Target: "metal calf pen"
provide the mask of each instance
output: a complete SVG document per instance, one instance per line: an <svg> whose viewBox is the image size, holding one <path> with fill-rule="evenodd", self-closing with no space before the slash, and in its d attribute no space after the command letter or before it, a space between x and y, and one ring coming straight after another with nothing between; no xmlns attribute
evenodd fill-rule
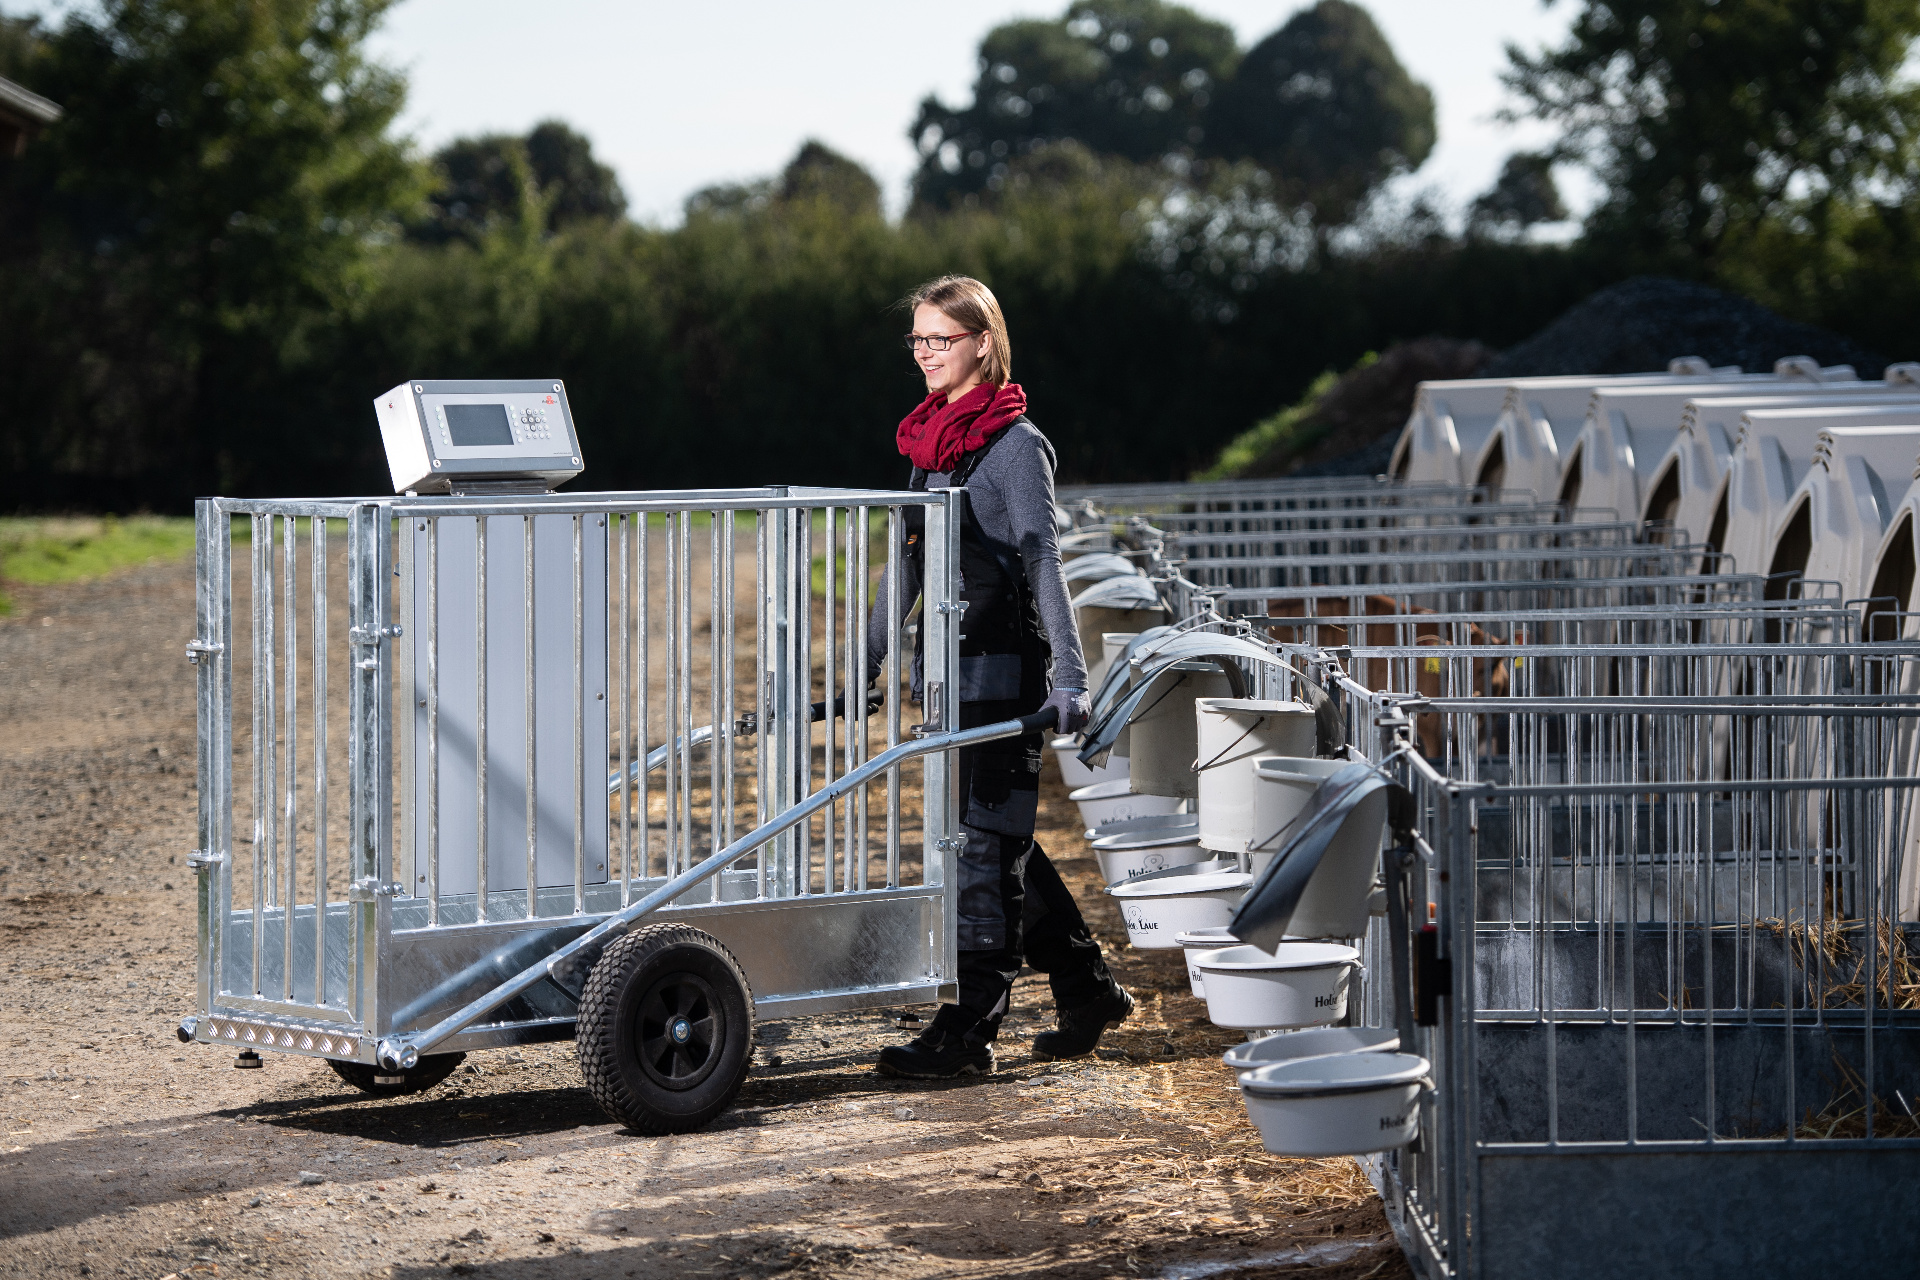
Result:
<svg viewBox="0 0 1920 1280"><path fill-rule="evenodd" d="M1886 689L1920 652L1912 645L1646 654L1630 663L1673 696L1596 696L1578 691L1624 655L1521 649L1522 671L1543 663L1569 696L1423 698L1373 690L1341 673L1342 661L1425 662L1431 649L1300 655L1342 689L1369 755L1413 793L1419 820L1412 845L1386 854L1392 913L1370 936L1368 1022L1393 1025L1433 1063L1435 1087L1417 1145L1373 1160L1373 1171L1413 1258L1430 1275L1500 1276L1779 1272L1799 1265L1880 1274L1920 1244L1909 1195L1920 1168L1920 983L1909 894L1920 699L1840 690ZM1719 666L1756 663L1802 694L1714 697ZM1414 717L1437 713L1449 738L1445 765L1417 750ZM1438 655L1450 665L1485 658L1457 650Z"/></svg>
<svg viewBox="0 0 1920 1280"><path fill-rule="evenodd" d="M409 1092L440 1080L467 1049L585 1034L607 958L658 924L683 924L710 954L691 980L640 997L637 1084L622 1095L583 1040L582 1065L602 1104L638 1127L685 1128L723 1107L745 1072L753 1019L941 999L954 989L950 755L928 758L917 788L902 773L914 758L1034 727L1015 722L957 733L959 497L938 493L773 488L665 493L200 502L198 628L188 655L199 664L199 1015L182 1022L181 1038L327 1058L345 1079L372 1091ZM924 724L904 726L901 626L892 625L878 702L866 704L866 615L872 574L896 589L908 510L925 517ZM246 578L235 583L234 521L247 521ZM911 790L923 801L917 831L901 820Z"/></svg>

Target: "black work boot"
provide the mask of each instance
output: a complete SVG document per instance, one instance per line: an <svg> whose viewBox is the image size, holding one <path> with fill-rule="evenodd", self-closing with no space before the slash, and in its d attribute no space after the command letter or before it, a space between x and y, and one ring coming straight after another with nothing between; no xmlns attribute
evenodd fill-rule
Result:
<svg viewBox="0 0 1920 1280"><path fill-rule="evenodd" d="M1058 1028L1036 1035L1032 1047L1034 1057L1041 1059L1061 1059L1082 1056L1093 1051L1107 1027L1124 1020L1134 1009L1134 999L1115 982L1107 994L1092 1003L1058 1011Z"/></svg>
<svg viewBox="0 0 1920 1280"><path fill-rule="evenodd" d="M995 1057L992 1045L971 1036L942 1031L937 1027L931 1027L907 1044L887 1047L880 1052L877 1067L880 1074L917 1079L937 1079L989 1074L994 1070Z"/></svg>

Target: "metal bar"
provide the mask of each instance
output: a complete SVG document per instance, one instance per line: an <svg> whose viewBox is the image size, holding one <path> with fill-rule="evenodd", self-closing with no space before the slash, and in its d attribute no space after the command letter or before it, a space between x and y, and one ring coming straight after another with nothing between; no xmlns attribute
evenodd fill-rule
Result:
<svg viewBox="0 0 1920 1280"><path fill-rule="evenodd" d="M253 614L252 650L254 694L254 734L252 746L254 769L253 912L251 923L252 979L249 994L261 996L261 955L264 913L273 896L271 882L274 857L270 848L273 826L274 726L272 670L272 589L271 552L273 521L271 516L254 519L250 580Z"/></svg>
<svg viewBox="0 0 1920 1280"><path fill-rule="evenodd" d="M476 834L475 843L476 923L486 923L489 918L490 887L489 882L490 847L488 813L489 746L488 741L488 697L489 675L488 626L488 547L489 517L479 516L475 519L476 574L475 585L476 617L475 641L476 661L475 716L475 802Z"/></svg>
<svg viewBox="0 0 1920 1280"><path fill-rule="evenodd" d="M707 546L709 558L708 589L709 677L708 704L709 751L708 755L709 801L709 853L723 848L721 803L725 740L721 721L722 689L723 683L721 647L723 638L721 593L720 512L710 510ZM710 885L710 902L720 902L722 894L721 878L715 876Z"/></svg>
<svg viewBox="0 0 1920 1280"><path fill-rule="evenodd" d="M736 813L735 779L737 766L735 750L737 655L735 543L736 531L736 511L723 511L722 564L722 641L720 650L724 659L724 670L715 677L720 683L723 698L720 719L721 735L717 749L725 762L723 807L725 816L722 844L731 844L735 837Z"/></svg>
<svg viewBox="0 0 1920 1280"><path fill-rule="evenodd" d="M321 516L309 517L311 530L312 620L312 692L314 752L314 863L315 903L314 926L314 1004L326 1004L325 980L327 948L329 796L328 745L328 680L327 659L329 557L327 517Z"/></svg>
<svg viewBox="0 0 1920 1280"><path fill-rule="evenodd" d="M869 731L865 713L868 657L867 633L869 554L872 509L863 505L853 509L858 516L850 521L849 540L857 540L848 564L847 617L849 647L846 705L849 717L847 773L864 763L868 753ZM851 802L854 809L849 822L849 859L857 858L857 878L850 886L864 891L868 886L868 788L863 786L854 795ZM857 722L852 718L856 697L862 709Z"/></svg>
<svg viewBox="0 0 1920 1280"><path fill-rule="evenodd" d="M426 815L426 845L425 854L428 889L427 917L429 928L440 924L439 809L439 568L438 563L439 519L429 516L422 523L426 536L426 698L427 725L425 799Z"/></svg>
<svg viewBox="0 0 1920 1280"><path fill-rule="evenodd" d="M649 532L651 516L645 511L634 513L635 532L637 665L635 685L636 709L637 757L643 760L647 758L650 738L650 641ZM644 770L639 778L635 803L639 842L639 875L644 878L650 874L650 791L648 778ZM629 890L623 885L623 903Z"/></svg>
<svg viewBox="0 0 1920 1280"><path fill-rule="evenodd" d="M539 838L537 768L536 620L535 582L536 525L534 515L523 517L522 582L525 745L526 899L526 919L537 917L538 843Z"/></svg>
<svg viewBox="0 0 1920 1280"><path fill-rule="evenodd" d="M691 865L694 857L692 777L693 773L692 746L693 668L692 611L693 598L692 563L693 511L683 508L677 515L678 537L674 570L679 590L672 618L676 633L676 673L678 680L677 698L673 711L678 733L677 754L679 767L677 801L679 812L678 848L682 859L681 866Z"/></svg>
<svg viewBox="0 0 1920 1280"><path fill-rule="evenodd" d="M909 758L1024 734L1051 723L1051 713L1044 722L1036 715L964 730L933 734L919 741L904 743L873 759L857 773L843 776L761 826L673 878L621 912L612 915L535 964L421 1032L395 1034L382 1039L377 1050L383 1064L403 1065L406 1055L424 1053L500 1005L548 978L574 957L631 930L633 924L777 836L806 822L815 814L871 778Z"/></svg>
<svg viewBox="0 0 1920 1280"><path fill-rule="evenodd" d="M755 746L755 827L765 824L769 810L769 797L774 771L770 766L770 745L776 736L769 696L770 684L777 645L769 630L768 592L769 588L769 527L775 516L764 508L755 514L755 649L753 686L757 732ZM767 897L767 847L762 845L756 854L756 898Z"/></svg>
<svg viewBox="0 0 1920 1280"><path fill-rule="evenodd" d="M836 575L838 555L836 536L837 508L829 504L823 510L823 661L822 674L823 698L831 705L838 669L836 642ZM838 852L834 807L829 806L822 811L822 880L824 893L834 893L836 856ZM831 783L835 775L835 742L837 719L829 713L823 724L822 783ZM809 561L808 581L811 588L812 573Z"/></svg>
<svg viewBox="0 0 1920 1280"><path fill-rule="evenodd" d="M616 731L618 742L620 829L621 903L623 907L630 901L632 845L631 814L631 783L627 776L631 729L630 718L630 692L632 666L629 544L632 524L628 516L615 516L616 523L609 532L611 548L619 563L616 581L618 628L618 679L616 683L618 706Z"/></svg>
<svg viewBox="0 0 1920 1280"><path fill-rule="evenodd" d="M883 673L886 689L886 747L889 751L901 741L901 670L902 620L905 610L902 599L903 509L896 505L888 507L888 549L885 567L884 593L886 613L886 654ZM886 832L886 883L889 888L898 887L900 880L901 829L900 818L902 778L896 766L886 773L887 807Z"/></svg>
<svg viewBox="0 0 1920 1280"><path fill-rule="evenodd" d="M813 681L812 668L812 509L795 511L797 542L790 564L795 601L792 623L796 636L797 659L792 672L797 692L790 711L796 720L794 732L795 741L796 799L803 799L813 793L813 730L801 712L812 700ZM810 822L795 829L796 890L802 895L812 893L812 830Z"/></svg>
<svg viewBox="0 0 1920 1280"><path fill-rule="evenodd" d="M573 786L573 913L584 914L585 838L585 731L584 612L583 515L574 515L571 522L572 646L572 730L571 737Z"/></svg>
<svg viewBox="0 0 1920 1280"><path fill-rule="evenodd" d="M285 722L285 774L283 822L284 827L285 863L281 909L282 970L282 999L293 1000L294 919L297 902L297 792L298 695L297 576L297 517L283 517L282 593L284 598Z"/></svg>

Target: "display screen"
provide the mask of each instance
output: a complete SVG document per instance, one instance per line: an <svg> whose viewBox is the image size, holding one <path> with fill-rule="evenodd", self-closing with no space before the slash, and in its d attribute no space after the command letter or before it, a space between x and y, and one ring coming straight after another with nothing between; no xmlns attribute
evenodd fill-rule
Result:
<svg viewBox="0 0 1920 1280"><path fill-rule="evenodd" d="M511 446L514 442L507 409L504 404L448 404L443 407L451 444L455 446Z"/></svg>

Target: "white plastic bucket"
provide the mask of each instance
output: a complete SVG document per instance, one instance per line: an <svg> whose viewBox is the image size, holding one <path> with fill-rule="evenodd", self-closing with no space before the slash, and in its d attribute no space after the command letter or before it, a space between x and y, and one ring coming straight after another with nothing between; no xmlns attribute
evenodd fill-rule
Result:
<svg viewBox="0 0 1920 1280"><path fill-rule="evenodd" d="M1212 662L1181 662L1156 677L1128 726L1131 774L1142 791L1191 799L1198 796L1194 768L1197 746L1195 704L1199 699L1230 698L1232 689L1226 673Z"/></svg>
<svg viewBox="0 0 1920 1280"><path fill-rule="evenodd" d="M1117 608L1092 603L1074 606L1074 612L1084 654L1100 649L1102 636L1108 632L1136 634L1169 621L1166 610L1157 604L1136 604Z"/></svg>
<svg viewBox="0 0 1920 1280"><path fill-rule="evenodd" d="M1302 1157L1357 1155L1404 1146L1418 1136L1420 1091L1427 1081L1431 1065L1422 1057L1406 1053L1360 1052L1285 1061L1246 1072L1239 1077L1244 1101L1266 1149L1277 1154Z"/></svg>
<svg viewBox="0 0 1920 1280"><path fill-rule="evenodd" d="M1132 945L1141 949L1171 949L1178 946L1177 936L1184 932L1226 926L1252 877L1236 871L1210 870L1195 875L1160 875L1138 878L1108 888L1107 893L1117 900Z"/></svg>
<svg viewBox="0 0 1920 1280"><path fill-rule="evenodd" d="M1197 831L1197 815L1185 812L1163 813L1111 820L1085 830L1085 838L1090 842L1112 836L1138 832L1154 831L1162 834L1181 829Z"/></svg>
<svg viewBox="0 0 1920 1280"><path fill-rule="evenodd" d="M1178 935L1175 940L1184 950L1191 992L1195 997L1204 999L1204 980L1195 963L1198 956L1202 953L1236 945L1237 941L1223 926L1184 932Z"/></svg>
<svg viewBox="0 0 1920 1280"><path fill-rule="evenodd" d="M1135 793L1128 777L1093 784L1070 792L1069 797L1078 807L1084 826L1095 827L1114 819L1176 812L1181 806L1181 800L1171 796Z"/></svg>
<svg viewBox="0 0 1920 1280"><path fill-rule="evenodd" d="M1092 846L1106 885L1114 885L1142 875L1210 860L1212 855L1200 846L1190 826L1118 834L1095 840Z"/></svg>
<svg viewBox="0 0 1920 1280"><path fill-rule="evenodd" d="M1110 757L1106 765L1096 768L1083 763L1078 758L1075 738L1068 736L1057 736L1050 741L1064 783L1070 791L1101 782L1128 778L1128 762L1123 758Z"/></svg>
<svg viewBox="0 0 1920 1280"><path fill-rule="evenodd" d="M1314 713L1301 703L1250 699L1210 698L1196 701L1196 785L1201 843L1210 849L1240 854L1256 837L1254 795L1256 758L1311 757L1317 740Z"/></svg>
<svg viewBox="0 0 1920 1280"><path fill-rule="evenodd" d="M1387 815L1387 792L1382 788L1366 798L1350 812L1321 859L1287 927L1287 933L1303 937L1359 937L1368 928L1369 906ZM1264 870L1285 844L1278 834L1307 806L1320 782L1349 762L1273 757L1255 762L1255 845L1250 857L1250 868L1256 875Z"/></svg>
<svg viewBox="0 0 1920 1280"><path fill-rule="evenodd" d="M1105 632L1100 635L1099 655L1089 652L1085 655L1090 665L1088 674L1090 691L1100 689L1112 665L1124 652L1127 645L1138 636L1139 632Z"/></svg>
<svg viewBox="0 0 1920 1280"><path fill-rule="evenodd" d="M1400 1047L1399 1033L1392 1028L1331 1026L1282 1032L1253 1039L1229 1049L1222 1057L1226 1065L1237 1072L1245 1072L1278 1063L1343 1053L1396 1052Z"/></svg>
<svg viewBox="0 0 1920 1280"><path fill-rule="evenodd" d="M1235 946L1201 954L1193 961L1202 974L1210 1019L1215 1025L1232 1029L1278 1029L1321 1026L1339 1022L1346 1016L1350 978L1360 966L1358 950L1344 944L1309 941L1283 941L1275 955L1252 946Z"/></svg>

